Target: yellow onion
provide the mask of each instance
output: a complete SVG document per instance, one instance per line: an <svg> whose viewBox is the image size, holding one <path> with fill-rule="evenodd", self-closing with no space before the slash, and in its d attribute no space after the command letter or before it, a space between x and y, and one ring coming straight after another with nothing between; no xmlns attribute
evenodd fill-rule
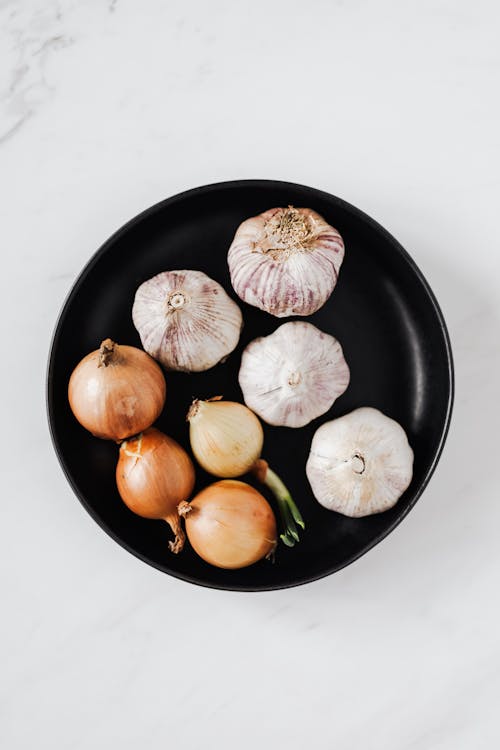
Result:
<svg viewBox="0 0 500 750"><path fill-rule="evenodd" d="M204 469L215 476L230 478L237 477L251 470L262 452L264 437L262 426L255 414L242 404L230 401L223 401L219 396L205 401L194 399L187 416L190 426L190 442L195 457Z"/></svg>
<svg viewBox="0 0 500 750"><path fill-rule="evenodd" d="M283 531L280 537L287 546L293 546L299 539L297 525L304 529L304 521L288 489L275 472L270 469L267 463L260 458L263 446L264 434L259 420L249 408L237 402L225 401L219 396L203 401L195 398L187 415L190 426L190 440L193 453L199 464L208 472L218 477L231 478L251 472L272 491L275 496L281 516Z"/></svg>
<svg viewBox="0 0 500 750"><path fill-rule="evenodd" d="M99 348L83 358L73 371L69 381L68 392L69 402L74 415L79 422L96 437L119 441L145 430L157 419L164 406L166 391L165 379L159 365L145 352L135 347L117 344L110 339L105 339Z"/></svg>
<svg viewBox="0 0 500 750"><path fill-rule="evenodd" d="M181 551L184 545L185 537L177 511L178 504L188 499L194 487L195 475L193 464L187 453L176 441L154 428L150 428L139 435L123 442L120 447L118 463L116 469L116 479L118 490L123 501L134 513L149 519L163 519L169 524L175 536L174 542L168 542L172 552L177 553Z"/></svg>
<svg viewBox="0 0 500 750"><path fill-rule="evenodd" d="M223 569L236 569L248 566L262 559L271 557L276 547L276 524L273 512L269 504L259 492L244 482L232 480L223 480L212 484L200 492L190 503L184 502L179 505L179 514L185 518L186 532L191 545L200 557L210 564Z"/></svg>

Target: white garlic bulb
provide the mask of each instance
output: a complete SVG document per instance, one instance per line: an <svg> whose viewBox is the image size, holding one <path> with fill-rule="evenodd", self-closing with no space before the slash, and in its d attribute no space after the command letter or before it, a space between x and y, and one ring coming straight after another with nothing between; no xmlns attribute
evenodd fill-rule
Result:
<svg viewBox="0 0 500 750"><path fill-rule="evenodd" d="M363 407L319 427L313 438L306 468L306 472L314 494L319 503L325 507L351 517L360 517L388 510L394 505L412 481L413 453L404 430L399 424L376 409L369 407Z"/></svg>
<svg viewBox="0 0 500 750"><path fill-rule="evenodd" d="M348 386L350 377L349 369L344 357L340 343L333 337L321 331L312 324L301 321L292 321L282 325L269 336L255 339L243 351L239 379L245 403L267 423L277 426L301 427L327 411Z"/></svg>
<svg viewBox="0 0 500 750"><path fill-rule="evenodd" d="M238 229L228 252L228 263L233 287L242 300L278 317L285 317L293 315L308 316L318 310L330 296L336 284L339 270L344 254L344 243L338 231L331 226L316 212L308 208L289 208L274 208L243 222Z"/></svg>
<svg viewBox="0 0 500 750"><path fill-rule="evenodd" d="M212 367L228 356L237 346L243 322L241 312L237 304L227 295L222 286L202 272L193 270L179 270L160 273L139 286L136 293L132 311L133 322L139 333L144 349L168 369L189 372L203 371Z"/></svg>

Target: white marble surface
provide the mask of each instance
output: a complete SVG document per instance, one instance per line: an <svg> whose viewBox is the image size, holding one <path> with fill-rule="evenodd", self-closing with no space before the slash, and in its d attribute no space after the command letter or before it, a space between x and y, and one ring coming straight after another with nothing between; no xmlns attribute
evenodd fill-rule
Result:
<svg viewBox="0 0 500 750"><path fill-rule="evenodd" d="M0 507L2 614L0 619L1 667L0 745L7 750L108 750L285 747L354 750L474 750L499 747L498 702L500 695L500 490L498 472L500 265L499 242L499 5L493 0L424 0L413 2L353 0L240 2L4 0L0 4L0 112L2 399L2 501ZM420 502L402 525L372 552L339 574L306 587L269 594L240 595L191 587L143 565L111 541L84 511L69 490L49 441L44 402L44 374L51 332L64 297L88 256L123 222L147 206L182 189L212 181L247 177L279 178L310 184L347 198L386 225L410 251L432 284L449 324L457 366L457 395L452 430L438 470Z"/></svg>

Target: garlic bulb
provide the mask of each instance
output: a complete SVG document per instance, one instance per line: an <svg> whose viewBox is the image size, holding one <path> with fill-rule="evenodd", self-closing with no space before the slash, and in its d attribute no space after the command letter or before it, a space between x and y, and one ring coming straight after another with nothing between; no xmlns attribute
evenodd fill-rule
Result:
<svg viewBox="0 0 500 750"><path fill-rule="evenodd" d="M318 310L330 296L336 284L339 270L344 254L344 243L338 231L331 226L316 212L308 208L274 208L243 222L238 229L228 252L228 263L233 287L242 300L278 317L295 315L308 316Z"/></svg>
<svg viewBox="0 0 500 750"><path fill-rule="evenodd" d="M268 423L275 426L302 427L327 411L348 386L350 377L349 369L338 341L309 323L301 321L292 321L282 325L271 335L255 339L244 349L239 376L239 381L246 405Z"/></svg>
<svg viewBox="0 0 500 750"><path fill-rule="evenodd" d="M360 517L384 511L392 507L409 485L412 479L413 453L404 430L398 423L374 408L363 407L319 427L313 438L310 453L306 467L306 472L314 494L319 503L325 507L351 517Z"/></svg>
<svg viewBox="0 0 500 750"><path fill-rule="evenodd" d="M144 349L168 369L192 372L207 370L228 356L237 345L243 321L241 311L235 302L229 298L222 286L202 272L191 270L161 272L142 284L137 290L132 311L133 322L139 333Z"/></svg>

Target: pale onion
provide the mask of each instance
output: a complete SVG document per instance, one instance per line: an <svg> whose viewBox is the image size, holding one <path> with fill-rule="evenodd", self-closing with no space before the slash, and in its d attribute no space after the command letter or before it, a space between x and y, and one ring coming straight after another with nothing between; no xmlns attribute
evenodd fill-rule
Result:
<svg viewBox="0 0 500 750"><path fill-rule="evenodd" d="M333 337L321 331L311 324L303 321L294 321L283 324L269 336L257 338L248 344L242 355L239 382L246 404L262 419L271 425L297 428L305 425L330 409L334 402L346 389L349 383L350 375L340 343Z"/></svg>
<svg viewBox="0 0 500 750"><path fill-rule="evenodd" d="M304 529L304 521L286 486L261 458L264 436L261 424L253 412L242 404L230 401L223 401L221 396L206 400L194 400L187 415L190 426L190 440L193 453L199 464L208 472L216 476L227 478L236 477L248 472L253 472L257 479L268 486L276 498L282 521L283 531L280 537L287 546L293 546L299 539L297 525Z"/></svg>
<svg viewBox="0 0 500 750"><path fill-rule="evenodd" d="M79 422L96 437L120 441L149 427L158 417L164 406L166 391L165 379L160 367L148 354L138 348L117 344L110 339L105 339L98 350L92 352L82 359L73 371L69 381L68 390L69 403L74 415Z"/></svg>
<svg viewBox="0 0 500 750"><path fill-rule="evenodd" d="M162 272L141 284L137 290L132 311L133 322L139 333L144 349L167 369L191 372L207 370L226 358L237 346L243 321L241 312L237 304L227 295L222 286L202 272L194 269Z"/></svg>
<svg viewBox="0 0 500 750"><path fill-rule="evenodd" d="M404 430L397 422L372 407L364 407L320 426L314 435L306 468L306 472L314 494L319 503L325 507L351 517L360 517L384 511L394 506L412 480L413 453Z"/></svg>
<svg viewBox="0 0 500 750"><path fill-rule="evenodd" d="M194 399L187 416L190 426L190 440L193 454L204 469L213 475L228 478L238 477L251 470L261 455L264 438L263 430L259 420L247 407L240 403L222 400L216 397L205 401Z"/></svg>
<svg viewBox="0 0 500 750"><path fill-rule="evenodd" d="M121 444L116 471L116 480L119 493L124 503L136 514L149 519L162 519L168 523L175 535L174 541L169 541L169 549L176 554L183 549L185 537L177 511L178 504L190 497L194 486L195 474L193 463L186 452L176 441L154 428L151 428Z"/></svg>
<svg viewBox="0 0 500 750"><path fill-rule="evenodd" d="M206 487L189 503L180 503L178 513L185 518L186 532L190 543L197 554L208 563L217 567L227 569L239 569L253 564L261 559L271 557L277 544L275 517L269 504L259 492L246 483L233 480L223 480Z"/></svg>
<svg viewBox="0 0 500 750"><path fill-rule="evenodd" d="M327 223L324 218L310 208L274 208L246 220L239 226L228 252L228 262L233 288L242 300L278 317L285 317L293 315L308 316L318 310L330 296L336 284L344 253L344 244L339 232Z"/></svg>

